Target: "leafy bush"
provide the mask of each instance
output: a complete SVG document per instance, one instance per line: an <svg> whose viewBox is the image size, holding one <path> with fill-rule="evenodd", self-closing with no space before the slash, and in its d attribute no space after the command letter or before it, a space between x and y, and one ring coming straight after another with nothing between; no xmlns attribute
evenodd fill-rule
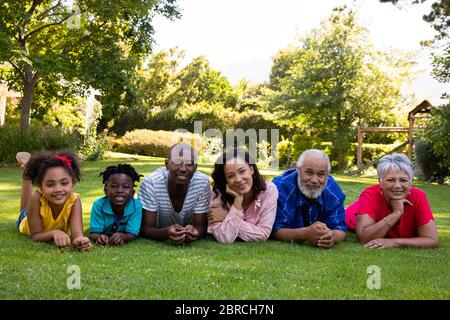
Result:
<svg viewBox="0 0 450 320"><path fill-rule="evenodd" d="M151 128L153 125L148 123L149 117L147 110L140 106L138 107L131 107L124 110L123 111L119 119L116 120L110 130L116 134L120 136L124 135L127 132L131 131L135 129L142 129Z"/></svg>
<svg viewBox="0 0 450 320"><path fill-rule="evenodd" d="M177 110L175 117L184 124L183 128L193 132L194 128L194 121L202 121L202 130L213 129L218 129L224 133L229 128L233 128L237 114L235 111L226 108L220 103L211 104L203 101L199 103L190 105L185 105Z"/></svg>
<svg viewBox="0 0 450 320"><path fill-rule="evenodd" d="M293 163L292 150L293 144L290 140L284 139L277 144L277 155L280 167L289 167Z"/></svg>
<svg viewBox="0 0 450 320"><path fill-rule="evenodd" d="M184 141L192 144L196 146L201 146L201 139L199 136L189 133L172 132L159 130L160 131L155 131L144 129L138 129L127 133L120 139L116 139L112 147L114 151L158 157L166 157L169 149L173 144Z"/></svg>
<svg viewBox="0 0 450 320"><path fill-rule="evenodd" d="M425 133L425 138L432 147L435 154L441 156L449 161L450 161L450 101L448 104L437 107L432 110L432 119L430 123L427 127Z"/></svg>
<svg viewBox="0 0 450 320"><path fill-rule="evenodd" d="M427 180L436 182L440 183L444 183L446 177L450 176L450 161L441 154L438 154L433 150L433 146L425 140L420 139L416 141L415 151L417 163L422 171L423 176Z"/></svg>
<svg viewBox="0 0 450 320"><path fill-rule="evenodd" d="M81 142L81 138L78 134L65 132L53 127L42 127L30 126L29 132L26 134L22 134L19 126L12 125L10 126L0 127L0 164L12 164L16 162L15 156L18 151L26 151L31 153L43 150L56 150L66 148L77 150Z"/></svg>
<svg viewBox="0 0 450 320"><path fill-rule="evenodd" d="M109 143L106 132L98 135L96 134L96 130L91 130L87 136L84 139L79 151L81 159L89 161L93 160L99 160L103 159L105 154L110 148Z"/></svg>

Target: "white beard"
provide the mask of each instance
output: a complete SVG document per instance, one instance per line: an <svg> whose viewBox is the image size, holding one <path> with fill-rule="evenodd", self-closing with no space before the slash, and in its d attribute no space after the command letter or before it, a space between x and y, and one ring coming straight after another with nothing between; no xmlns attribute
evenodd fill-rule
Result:
<svg viewBox="0 0 450 320"><path fill-rule="evenodd" d="M298 186L302 194L303 193L307 198L311 199L315 199L319 197L322 193L326 185L327 181L318 189L316 190L311 190L306 186L303 185L302 186L300 174L298 177Z"/></svg>

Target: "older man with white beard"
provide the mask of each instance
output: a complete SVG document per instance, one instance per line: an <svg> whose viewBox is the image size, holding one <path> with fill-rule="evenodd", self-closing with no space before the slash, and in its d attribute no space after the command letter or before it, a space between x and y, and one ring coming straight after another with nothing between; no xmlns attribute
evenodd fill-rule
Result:
<svg viewBox="0 0 450 320"><path fill-rule="evenodd" d="M345 196L338 184L329 174L330 170L330 162L328 157L322 150L311 149L303 152L298 160L296 168L288 170L273 179L279 193L276 219L272 231L272 237L276 240L301 242L306 241L321 248L331 248L334 244L344 240L346 231L344 202Z"/></svg>

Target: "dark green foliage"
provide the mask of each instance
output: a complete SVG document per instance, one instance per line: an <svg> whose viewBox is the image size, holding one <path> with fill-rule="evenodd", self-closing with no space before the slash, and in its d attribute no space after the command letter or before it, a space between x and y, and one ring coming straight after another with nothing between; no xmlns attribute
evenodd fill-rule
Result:
<svg viewBox="0 0 450 320"><path fill-rule="evenodd" d="M425 136L426 140L432 145L434 153L449 161L450 161L450 100L447 104L433 109L431 115L432 115L432 119L429 125L427 126Z"/></svg>
<svg viewBox="0 0 450 320"><path fill-rule="evenodd" d="M48 0L38 1L27 0L23 1L0 1L0 64L9 63L12 71L2 78L12 88L23 92L21 122L22 131L28 130L32 108L37 108L32 98L38 98L40 92L48 102L55 98L60 100L76 93L84 93L90 87L98 89L102 94L99 99L105 107L104 114L116 120L121 114L117 111L121 105L131 106L137 101L136 78L135 68L143 56L151 52L153 44L153 16L158 15L174 18L180 16L175 0L153 0L147 1L135 0L121 1L87 0L73 1L73 5L69 5L69 1L56 1ZM36 87L36 97L32 97Z"/></svg>
<svg viewBox="0 0 450 320"><path fill-rule="evenodd" d="M416 154L417 160L423 172L424 176L427 180L443 183L450 175L450 102L448 104L433 108L431 114L432 117L420 139L416 144Z"/></svg>
<svg viewBox="0 0 450 320"><path fill-rule="evenodd" d="M54 127L41 127L31 126L28 133L21 133L19 126L10 125L12 126L0 127L0 164L12 164L16 163L15 156L17 152L24 151L30 152L30 153L42 150L56 150L66 148L78 149L78 148L81 143L81 138L78 134L66 133Z"/></svg>
<svg viewBox="0 0 450 320"><path fill-rule="evenodd" d="M422 171L423 175L426 180L434 182L443 183L446 177L450 176L450 161L441 155L437 155L433 150L433 146L424 140L420 139L421 140L416 141L415 151L416 155L417 163L420 167Z"/></svg>

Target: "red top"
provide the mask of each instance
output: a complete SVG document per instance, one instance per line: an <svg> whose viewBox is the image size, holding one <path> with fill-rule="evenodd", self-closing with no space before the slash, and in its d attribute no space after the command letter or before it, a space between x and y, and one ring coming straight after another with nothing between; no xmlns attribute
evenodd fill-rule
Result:
<svg viewBox="0 0 450 320"><path fill-rule="evenodd" d="M385 237L388 238L405 238L418 237L417 233L418 227L427 224L430 220L434 220L428 201L424 192L415 188L410 188L410 194L405 198L413 204L413 206L407 205L404 210L403 214L394 226L388 232ZM356 224L356 214L367 214L377 222L392 213L388 206L381 189L380 185L375 185L365 189L361 194L358 200L349 206L346 210L346 223L349 230L355 230Z"/></svg>

